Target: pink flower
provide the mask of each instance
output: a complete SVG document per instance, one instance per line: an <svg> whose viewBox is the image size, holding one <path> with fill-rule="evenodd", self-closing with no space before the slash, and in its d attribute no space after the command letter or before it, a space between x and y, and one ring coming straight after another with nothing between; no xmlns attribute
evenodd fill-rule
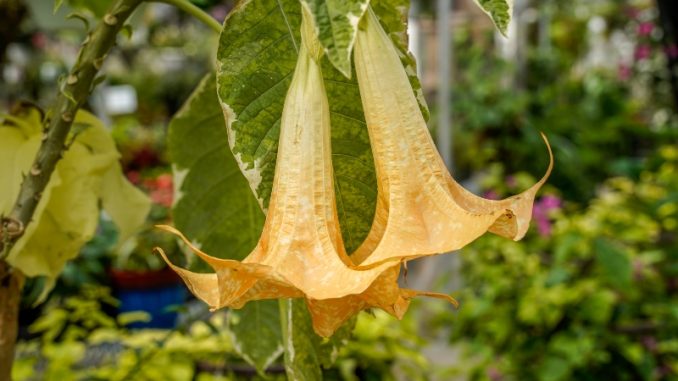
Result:
<svg viewBox="0 0 678 381"><path fill-rule="evenodd" d="M561 208L562 200L556 196L550 195L546 195L534 203L533 212L533 217L537 225L538 231L541 236L550 236L552 232L552 226L550 218L550 212Z"/></svg>
<svg viewBox="0 0 678 381"><path fill-rule="evenodd" d="M562 203L561 199L555 196L551 195L546 195L542 197L541 202L542 205L545 209L550 210L560 209Z"/></svg>
<svg viewBox="0 0 678 381"><path fill-rule="evenodd" d="M641 340L643 346L651 352L656 352L659 346L657 341L655 337L649 336L644 336Z"/></svg>
<svg viewBox="0 0 678 381"><path fill-rule="evenodd" d="M226 6L222 5L219 5L212 8L209 13L216 19L220 21L225 19L225 18L228 14L229 10Z"/></svg>
<svg viewBox="0 0 678 381"><path fill-rule="evenodd" d="M624 64L620 64L618 70L618 79L621 81L626 81L630 79L632 74L632 70L629 66Z"/></svg>
<svg viewBox="0 0 678 381"><path fill-rule="evenodd" d="M651 52L651 47L648 45L640 45L636 47L636 49L634 55L635 60L638 61L642 60L647 59L651 56L652 50Z"/></svg>
<svg viewBox="0 0 678 381"><path fill-rule="evenodd" d="M485 192L483 196L484 198L492 200L497 200L499 199L499 195L494 190L490 190L486 192Z"/></svg>
<svg viewBox="0 0 678 381"><path fill-rule="evenodd" d="M497 368L493 367L489 367L486 372L487 372L487 377L492 381L499 381L503 379L503 375L502 374Z"/></svg>
<svg viewBox="0 0 678 381"><path fill-rule="evenodd" d="M654 24L650 22L644 22L639 24L637 31L638 35L643 37L648 36L652 33L654 28Z"/></svg>
<svg viewBox="0 0 678 381"><path fill-rule="evenodd" d="M517 182L515 176L511 175L510 175L505 178L505 181L508 187L513 188L514 188L517 186Z"/></svg>
<svg viewBox="0 0 678 381"><path fill-rule="evenodd" d="M640 13L638 9L634 7L630 6L629 5L626 9L626 13L628 17L632 19L636 19L639 15Z"/></svg>

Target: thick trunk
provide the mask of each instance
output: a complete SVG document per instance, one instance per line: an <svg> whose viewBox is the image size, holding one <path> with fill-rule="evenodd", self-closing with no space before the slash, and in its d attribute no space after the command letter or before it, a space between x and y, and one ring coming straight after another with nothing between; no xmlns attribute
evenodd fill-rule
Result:
<svg viewBox="0 0 678 381"><path fill-rule="evenodd" d="M19 304L23 282L23 276L17 269L10 269L9 265L4 261L0 261L0 380L11 380L11 376L12 364L14 360L14 352L18 329L18 322Z"/></svg>

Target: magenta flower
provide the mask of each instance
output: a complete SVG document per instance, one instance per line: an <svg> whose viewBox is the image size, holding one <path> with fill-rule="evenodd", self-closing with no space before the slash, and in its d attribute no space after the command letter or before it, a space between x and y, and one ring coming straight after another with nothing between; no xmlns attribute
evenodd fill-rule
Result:
<svg viewBox="0 0 678 381"><path fill-rule="evenodd" d="M618 79L621 81L626 81L630 79L632 74L632 70L629 66L624 64L620 64L618 68Z"/></svg>
<svg viewBox="0 0 678 381"><path fill-rule="evenodd" d="M484 198L492 200L499 200L500 198L498 193L493 190L488 190L490 191L485 192L483 196Z"/></svg>
<svg viewBox="0 0 678 381"><path fill-rule="evenodd" d="M556 196L550 195L546 195L534 203L533 212L533 217L537 225L538 231L541 236L550 236L552 232L552 225L549 216L552 211L560 209L562 205L562 200Z"/></svg>
<svg viewBox="0 0 678 381"><path fill-rule="evenodd" d="M644 37L648 36L653 32L654 28L654 24L650 22L644 22L639 24L637 31L638 35Z"/></svg>
<svg viewBox="0 0 678 381"><path fill-rule="evenodd" d="M561 199L555 196L551 195L546 195L542 197L540 201L544 208L545 208L549 210L560 209L562 203Z"/></svg>
<svg viewBox="0 0 678 381"><path fill-rule="evenodd" d="M647 59L651 56L651 47L648 45L640 45L636 47L636 49L634 55L635 60L638 61L642 60Z"/></svg>
<svg viewBox="0 0 678 381"><path fill-rule="evenodd" d="M487 377L492 381L500 381L504 378L503 377L502 373L495 367L489 367L486 372L487 372Z"/></svg>

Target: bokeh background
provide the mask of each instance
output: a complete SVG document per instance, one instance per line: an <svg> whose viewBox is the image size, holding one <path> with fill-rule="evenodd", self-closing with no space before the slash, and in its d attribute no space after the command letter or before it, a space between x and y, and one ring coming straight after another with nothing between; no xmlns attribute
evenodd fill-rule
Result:
<svg viewBox="0 0 678 381"><path fill-rule="evenodd" d="M456 254L411 264L406 281L411 286L452 293L461 303L460 309L432 300L418 300L402 323L379 313L360 315L352 341L339 353L337 363L325 371L327 380L678 380L678 4L671 0L515 0L514 19L506 38L497 33L490 20L470 1L413 0L409 20L410 49L417 58L419 73L431 111L430 128L451 170L470 190L489 198L501 198L526 188L544 173L548 159L539 131L548 135L556 157L555 170L535 205L533 224L525 240L516 243L487 235ZM151 229L154 223L171 222L172 175L165 148L166 124L214 61L218 38L202 25L166 4L145 5L133 18L134 32L122 37L103 70L106 76L86 106L108 124L116 140L128 178L147 192L155 203L146 229L131 241L117 248L115 229L104 214L96 237L69 263L46 302L35 304L42 289L42 279L29 279L23 300L19 352L14 374L17 380L87 380L93 368L109 375L102 379L176 380L233 380L262 378L233 349L224 311L211 313L194 301L150 249L158 245L181 252L172 239ZM0 110L29 99L45 107L55 98L57 85L74 61L85 32L81 20L65 17L72 12L105 12L108 1L78 0L54 13L51 0L0 0ZM231 1L195 0L196 4L221 21L233 6ZM282 379L284 368L273 364L267 376Z"/></svg>

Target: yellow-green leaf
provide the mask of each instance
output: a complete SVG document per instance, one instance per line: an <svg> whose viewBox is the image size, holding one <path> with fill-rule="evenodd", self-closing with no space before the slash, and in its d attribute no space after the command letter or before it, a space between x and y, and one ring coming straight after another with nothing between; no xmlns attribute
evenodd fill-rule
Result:
<svg viewBox="0 0 678 381"><path fill-rule="evenodd" d="M7 261L29 276L47 276L49 285L57 277L66 262L77 255L82 245L92 238L98 224L100 201L104 205L124 236L129 235L144 221L150 207L149 199L135 188L125 179L118 161L119 155L112 139L103 125L91 114L81 111L76 116L75 123L79 126L73 142L58 163L41 197L31 223L11 251ZM17 115L6 116L0 127L0 176L4 186L0 189L0 214L9 214L16 198L24 175L32 175L30 169L42 139L40 114L34 109L24 109Z"/></svg>

